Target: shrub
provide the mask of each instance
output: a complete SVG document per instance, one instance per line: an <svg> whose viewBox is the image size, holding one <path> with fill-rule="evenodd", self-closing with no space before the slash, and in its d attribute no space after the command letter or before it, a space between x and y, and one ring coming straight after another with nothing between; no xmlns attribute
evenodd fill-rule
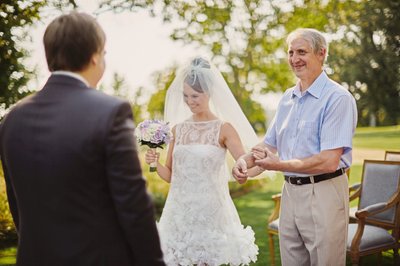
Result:
<svg viewBox="0 0 400 266"><path fill-rule="evenodd" d="M17 241L17 234L9 208L6 194L3 170L0 164L0 249L11 245L15 245Z"/></svg>

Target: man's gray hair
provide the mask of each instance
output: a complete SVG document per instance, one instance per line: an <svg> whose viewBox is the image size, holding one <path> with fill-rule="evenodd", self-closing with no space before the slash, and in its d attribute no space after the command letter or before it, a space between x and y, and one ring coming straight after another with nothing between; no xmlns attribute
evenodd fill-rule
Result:
<svg viewBox="0 0 400 266"><path fill-rule="evenodd" d="M325 62L328 56L328 44L325 38L321 32L315 29L309 28L298 28L292 32L288 35L286 41L287 45L291 45L289 44L294 40L299 38L303 39L309 43L314 53L318 53L322 48L326 49L326 55L324 60Z"/></svg>

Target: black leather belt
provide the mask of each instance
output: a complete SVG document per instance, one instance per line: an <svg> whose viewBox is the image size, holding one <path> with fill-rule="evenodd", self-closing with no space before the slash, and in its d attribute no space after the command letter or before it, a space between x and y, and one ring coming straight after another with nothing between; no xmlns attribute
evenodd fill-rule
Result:
<svg viewBox="0 0 400 266"><path fill-rule="evenodd" d="M344 168L340 168L334 172L312 176L299 177L297 176L286 176L285 174L285 181L291 184L298 185L303 185L307 184L316 183L336 177L344 174L345 173L345 169Z"/></svg>

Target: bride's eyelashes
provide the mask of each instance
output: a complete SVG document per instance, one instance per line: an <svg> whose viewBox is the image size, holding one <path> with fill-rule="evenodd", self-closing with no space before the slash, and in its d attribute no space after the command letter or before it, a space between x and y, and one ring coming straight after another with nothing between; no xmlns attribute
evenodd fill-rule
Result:
<svg viewBox="0 0 400 266"><path fill-rule="evenodd" d="M198 95L190 95L184 94L183 96L185 103L187 103L191 100L192 101L196 101L198 100L200 96Z"/></svg>

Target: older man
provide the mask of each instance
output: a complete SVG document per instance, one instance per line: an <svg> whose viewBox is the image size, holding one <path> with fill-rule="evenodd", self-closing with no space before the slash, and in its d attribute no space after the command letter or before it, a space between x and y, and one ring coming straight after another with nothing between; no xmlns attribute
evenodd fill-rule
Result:
<svg viewBox="0 0 400 266"><path fill-rule="evenodd" d="M247 169L255 165L265 170L275 170L284 172L285 180L282 193L279 230L282 265L316 265L320 266L345 265L348 216L348 184L345 170L351 166L352 139L357 121L357 114L355 101L351 94L339 84L331 80L323 70L323 65L328 53L328 45L322 34L318 30L301 28L289 34L287 38L288 50L288 62L298 79L297 84L285 92L280 102L275 116L262 143L253 148L252 152L239 159L233 169L233 173L239 182L244 182L247 178Z"/></svg>

